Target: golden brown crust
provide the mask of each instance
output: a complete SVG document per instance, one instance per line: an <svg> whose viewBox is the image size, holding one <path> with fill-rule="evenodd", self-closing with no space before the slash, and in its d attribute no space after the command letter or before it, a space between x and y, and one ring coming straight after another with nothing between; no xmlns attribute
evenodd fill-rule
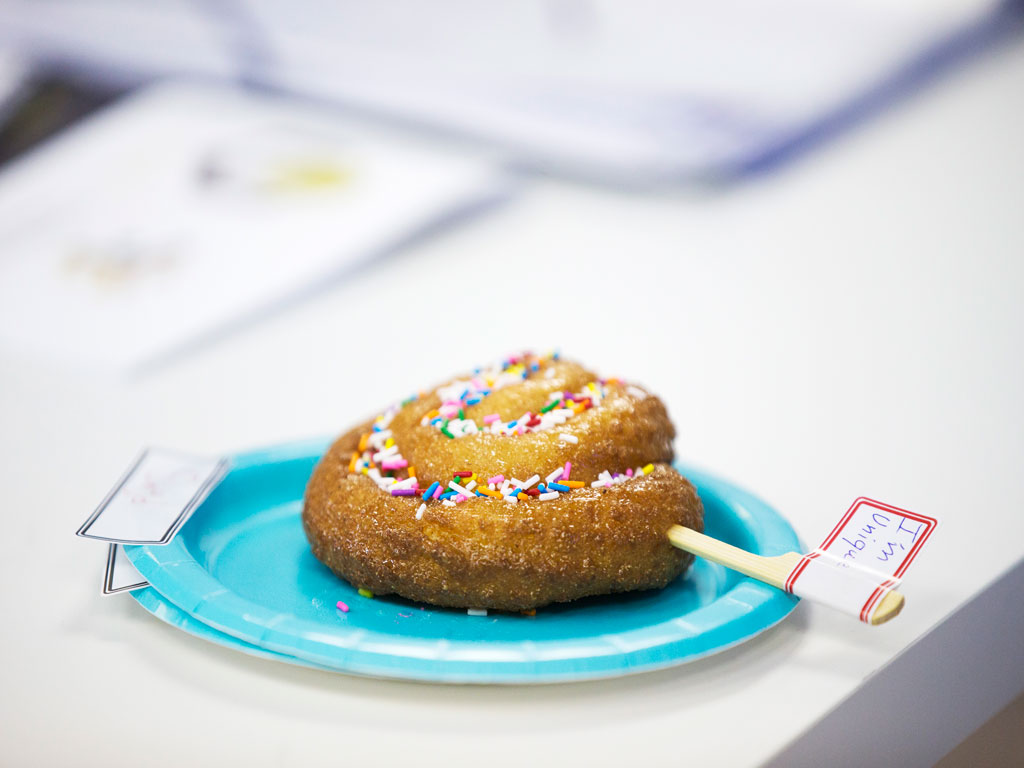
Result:
<svg viewBox="0 0 1024 768"><path fill-rule="evenodd" d="M415 466L424 488L435 479L446 483L454 470L474 470L482 477L497 473L524 478L573 461L572 477L587 485L547 502L532 497L514 505L490 497L475 497L450 508L433 501L418 520L419 496L393 497L364 475L349 473L349 461L368 425L361 425L339 438L316 467L307 489L302 521L314 555L341 577L376 594L398 594L409 599L450 607L523 610L591 595L663 587L687 568L693 557L672 547L664 534L675 523L702 530L703 507L692 485L668 465L674 431L660 400L619 384L598 407L576 415L560 429L511 437L483 434L450 440L433 427L420 425L422 417L440 403L436 395L427 395L404 407L390 424L403 456ZM532 378L489 396L465 416L478 419L494 411L508 419L543 406L551 389L578 391L595 376L574 363L556 363L551 378ZM603 469L616 471L653 462L653 472L610 487L589 487ZM576 445L558 441L560 430L579 437Z"/></svg>
<svg viewBox="0 0 1024 768"><path fill-rule="evenodd" d="M673 457L672 441L676 433L660 399L619 383L611 388L601 407L585 411L556 429L511 437L488 434L481 434L450 440L434 427L421 424L422 418L441 404L440 398L432 392L409 404L396 415L390 426L405 458L414 466L423 486L440 479L446 484L454 471L471 470L485 477L502 474L508 477L526 478L545 469L552 470L560 463L572 462L574 478L592 482L601 471L623 469L653 462L670 462ZM545 367L545 374L493 393L479 404L465 408L465 416L480 421L489 413L498 413L505 419L514 419L527 411L536 412L546 405L552 390L578 391L598 377L574 362L559 361ZM577 444L567 443L558 438L562 432L578 438Z"/></svg>

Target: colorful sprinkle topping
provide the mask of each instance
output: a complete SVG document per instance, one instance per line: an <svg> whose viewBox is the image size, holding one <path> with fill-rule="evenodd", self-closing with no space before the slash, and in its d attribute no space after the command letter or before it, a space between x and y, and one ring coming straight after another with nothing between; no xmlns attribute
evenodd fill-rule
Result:
<svg viewBox="0 0 1024 768"><path fill-rule="evenodd" d="M502 422L499 414L493 413L483 417L481 425L465 417L464 406L475 405L488 395L510 385L524 380L551 359L558 359L556 355L528 364L521 362L522 358L511 358L503 362L501 367L477 374L471 379L457 381L438 389L436 393L442 400L441 407L427 414L421 421L422 426L432 425L451 440L484 433L510 436L550 430L560 426L583 411L599 406L608 393L607 382L590 382L578 393L557 390L550 393L549 403L537 413L528 412L509 422Z"/></svg>
<svg viewBox="0 0 1024 768"><path fill-rule="evenodd" d="M383 412L374 422L371 431L361 436L357 451L349 458L349 471L367 476L393 497L420 496L415 518L421 520L429 503L436 501L449 508L470 499L483 496L502 500L513 505L528 497L547 502L585 486L585 482L570 480L572 464L568 461L542 476L537 473L524 480L498 474L485 479L469 469L454 471L449 481L434 481L425 489L420 487L415 470L402 455L389 427L396 414L420 396L413 395ZM600 406L611 386L619 385L616 379L589 383L581 392L552 391L549 403L536 414L527 413L506 424L496 412L484 417L482 426L465 417L464 407L478 404L491 393L524 380L558 357L556 352L543 357L526 354L509 358L485 370L477 369L470 379L456 381L437 390L443 405L425 416L420 425L432 425L451 439L482 433L511 436L552 429L586 410ZM590 487L607 487L653 472L653 464L620 473L602 472ZM580 438L568 432L559 432L558 439L563 444L578 444ZM647 397L647 392L631 386L626 389L635 397ZM367 590L358 590L365 597L373 597Z"/></svg>

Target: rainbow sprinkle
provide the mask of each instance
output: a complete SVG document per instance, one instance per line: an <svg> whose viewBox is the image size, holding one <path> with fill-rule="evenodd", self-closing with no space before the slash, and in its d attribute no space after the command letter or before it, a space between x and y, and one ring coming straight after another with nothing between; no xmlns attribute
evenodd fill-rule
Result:
<svg viewBox="0 0 1024 768"><path fill-rule="evenodd" d="M499 414L493 413L483 417L482 426L465 417L465 407L478 404L491 393L524 380L532 373L538 372L549 361L558 359L557 352L538 358L528 354L518 357L511 357L484 371L477 369L472 378L455 381L438 389L436 393L442 401L442 405L421 419L421 426L432 425L451 440L483 433L509 436L549 430L561 425L585 410L598 406L608 393L606 382L589 382L581 392L553 391L550 395L549 403L536 414L529 412L508 422L502 422Z"/></svg>
<svg viewBox="0 0 1024 768"><path fill-rule="evenodd" d="M413 395L378 415L369 432L361 436L357 451L352 454L348 466L350 472L366 476L392 497L419 497L414 519L421 520L429 502L440 501L443 506L451 507L477 497L501 499L512 506L525 499L548 501L587 485L570 479L573 464L569 461L543 476L537 473L524 480L497 474L486 479L469 469L454 471L450 481L434 481L425 489L421 488L414 469L402 455L389 425L400 410L421 396ZM616 379L588 383L581 392L552 391L548 403L536 414L528 412L517 419L504 423L496 412L483 417L484 427L465 417L465 407L478 404L491 393L524 380L558 357L557 352L541 357L528 354L509 358L488 369L476 369L470 378L453 382L437 390L441 405L421 419L421 426L432 425L452 440L475 434L518 435L552 429L584 411L600 406L611 386L620 385ZM630 468L623 474L604 470L590 487L607 487L653 472L653 463L642 467ZM561 431L557 437L562 444L578 444L578 437ZM638 397L648 394L631 385L626 390ZM373 597L369 590L358 590L365 597ZM407 477L398 476L404 469Z"/></svg>

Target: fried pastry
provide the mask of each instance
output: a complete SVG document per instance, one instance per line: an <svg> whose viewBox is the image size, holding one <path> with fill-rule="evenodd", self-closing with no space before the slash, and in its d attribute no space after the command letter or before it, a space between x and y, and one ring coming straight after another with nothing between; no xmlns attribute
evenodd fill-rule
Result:
<svg viewBox="0 0 1024 768"><path fill-rule="evenodd" d="M664 587L688 568L693 556L672 547L665 534L674 523L702 531L703 507L694 487L672 467L674 429L660 400L642 389L615 379L601 379L579 364L550 355L523 354L407 399L338 438L318 464L307 487L302 519L314 555L332 571L358 588L446 607L526 610L594 595Z"/></svg>

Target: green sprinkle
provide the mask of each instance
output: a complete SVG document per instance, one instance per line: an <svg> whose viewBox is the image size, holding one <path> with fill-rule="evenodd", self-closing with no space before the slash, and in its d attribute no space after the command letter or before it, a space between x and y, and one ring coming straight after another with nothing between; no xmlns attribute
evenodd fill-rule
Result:
<svg viewBox="0 0 1024 768"><path fill-rule="evenodd" d="M358 594L363 597L372 599L374 597L373 592L364 588L358 588Z"/></svg>
<svg viewBox="0 0 1024 768"><path fill-rule="evenodd" d="M551 403L540 410L540 413L546 413L552 410L560 403L556 400L551 402Z"/></svg>
<svg viewBox="0 0 1024 768"><path fill-rule="evenodd" d="M464 420L465 418L464 410L460 408L458 412L458 415L460 420Z"/></svg>
<svg viewBox="0 0 1024 768"><path fill-rule="evenodd" d="M446 426L440 430L442 434L449 438L450 439L454 439L454 435L448 430Z"/></svg>

